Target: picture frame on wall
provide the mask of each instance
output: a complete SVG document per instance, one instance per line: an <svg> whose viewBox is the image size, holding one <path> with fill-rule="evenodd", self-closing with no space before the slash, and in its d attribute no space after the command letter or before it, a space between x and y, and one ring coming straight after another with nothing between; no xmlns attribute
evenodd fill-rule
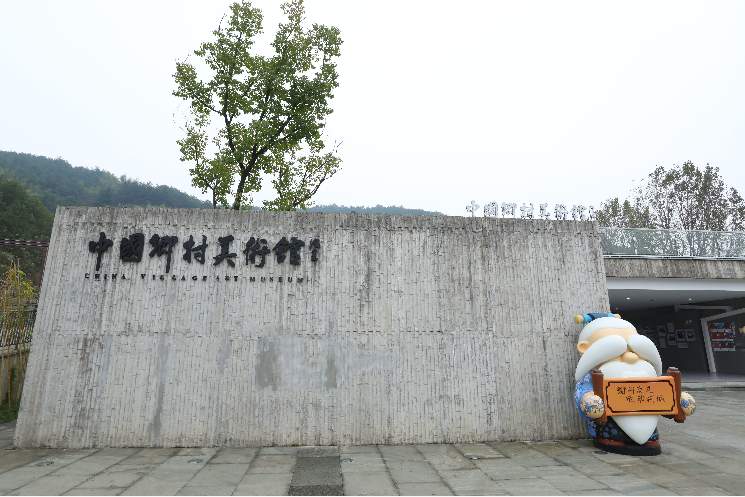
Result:
<svg viewBox="0 0 745 497"><path fill-rule="evenodd" d="M666 331L665 326L658 326L657 329L658 333L658 337L663 338L666 336Z"/></svg>
<svg viewBox="0 0 745 497"><path fill-rule="evenodd" d="M695 341L695 333L694 329L685 329L686 341L693 342Z"/></svg>
<svg viewBox="0 0 745 497"><path fill-rule="evenodd" d="M659 348L661 349L665 349L667 346L666 339L664 336L659 338Z"/></svg>

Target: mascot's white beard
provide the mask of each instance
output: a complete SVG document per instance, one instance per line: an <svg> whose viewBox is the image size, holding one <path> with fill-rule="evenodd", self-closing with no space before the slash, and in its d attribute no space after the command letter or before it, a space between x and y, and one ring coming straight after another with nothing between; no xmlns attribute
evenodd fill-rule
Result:
<svg viewBox="0 0 745 497"><path fill-rule="evenodd" d="M642 335L631 335L627 341L617 335L612 335L596 341L585 353L579 363L576 373L581 378L591 367L584 371L580 370L587 368L589 363L598 364L604 362L599 368L605 378L646 377L655 377L661 374L661 361L658 350L652 341ZM638 444L644 444L655 431L659 417L658 415L634 415L632 416L613 416L614 420L627 435ZM647 360L640 359L634 365L620 361L609 361L624 353L627 347Z"/></svg>

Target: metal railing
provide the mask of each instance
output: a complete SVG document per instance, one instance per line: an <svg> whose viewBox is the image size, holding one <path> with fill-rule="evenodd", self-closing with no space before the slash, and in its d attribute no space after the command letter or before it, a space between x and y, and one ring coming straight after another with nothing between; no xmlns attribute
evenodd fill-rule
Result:
<svg viewBox="0 0 745 497"><path fill-rule="evenodd" d="M0 353L3 347L14 346L24 342L27 343L31 342L36 315L36 306L23 312L23 328L15 317L11 317L9 322L5 316L0 316Z"/></svg>
<svg viewBox="0 0 745 497"><path fill-rule="evenodd" d="M610 256L685 257L729 259L745 259L745 232L726 232L694 230L690 231L679 230L600 227L603 255Z"/></svg>

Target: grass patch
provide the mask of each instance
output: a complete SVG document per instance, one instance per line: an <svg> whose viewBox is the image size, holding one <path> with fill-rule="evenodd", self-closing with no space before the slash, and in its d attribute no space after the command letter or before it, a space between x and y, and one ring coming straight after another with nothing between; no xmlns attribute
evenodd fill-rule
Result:
<svg viewBox="0 0 745 497"><path fill-rule="evenodd" d="M16 402L6 402L0 405L0 424L6 423L17 419L20 406L20 401Z"/></svg>

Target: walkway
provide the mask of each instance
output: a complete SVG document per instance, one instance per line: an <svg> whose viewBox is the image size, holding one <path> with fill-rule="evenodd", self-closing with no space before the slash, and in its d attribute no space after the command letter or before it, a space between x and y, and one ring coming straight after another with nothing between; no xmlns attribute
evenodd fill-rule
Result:
<svg viewBox="0 0 745 497"><path fill-rule="evenodd" d="M718 495L743 494L745 465L745 389L696 391L698 411L681 426L663 418L659 425L664 454L656 457L640 458L609 454L596 450L588 440L470 444L438 444L411 446L275 447L228 449L208 448L52 450L3 450L0 454L0 495L342 495L548 495ZM0 450L11 446L13 426L3 425L0 430Z"/></svg>

